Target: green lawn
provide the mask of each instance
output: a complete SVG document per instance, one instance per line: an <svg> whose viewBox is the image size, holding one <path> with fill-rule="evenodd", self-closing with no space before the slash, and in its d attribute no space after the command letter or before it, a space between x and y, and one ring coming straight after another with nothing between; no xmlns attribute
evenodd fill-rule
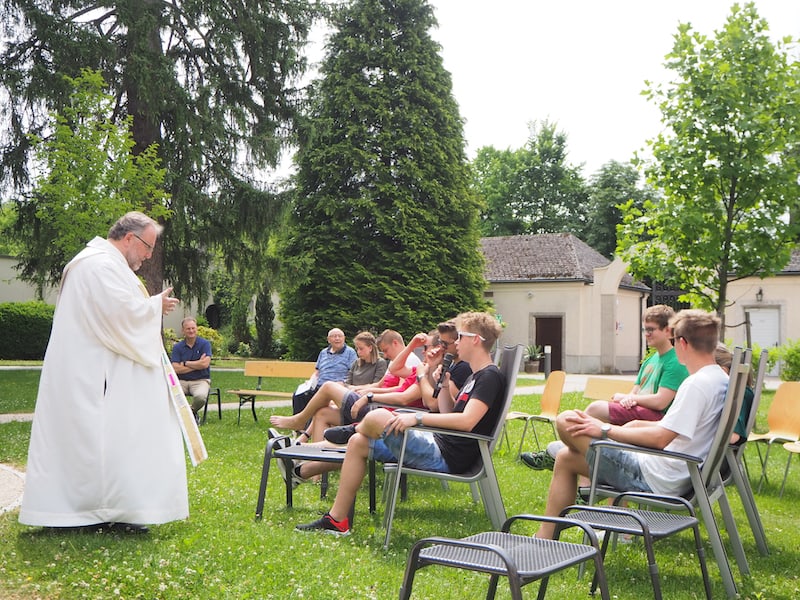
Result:
<svg viewBox="0 0 800 600"><path fill-rule="evenodd" d="M259 423L245 419L237 426L234 412L225 412L222 421L212 418L201 428L210 459L196 468L189 467L190 520L154 527L148 536L54 534L18 525L15 511L0 517L0 597L12 600L43 598L271 599L396 598L409 547L418 538L431 535L464 536L491 527L480 506L472 505L467 486L452 485L446 493L435 480L410 480L408 501L398 506L390 550L383 551L382 505L375 516L368 513L366 492L359 496L353 536L341 539L293 532L293 525L314 519L331 504L319 499L319 488L311 483L296 489L294 509L285 508L283 483L276 476L270 479L263 521L253 519L269 414L273 411L258 409ZM771 484L756 498L773 552L768 558L759 556L735 491L729 493L750 560L752 576L744 580L733 567L743 598L794 598L800 593L797 572L800 556L796 541L800 520L796 506L800 495L799 466L795 464L783 499L776 497L787 455L777 447L771 459ZM511 451L500 445L495 460L508 513L539 512L544 508L550 472L533 472L514 459L522 423L510 424ZM689 534L657 543L665 599L703 598L701 581ZM641 544L619 547L607 560L610 591L614 598L652 598ZM461 599L485 596L486 578L462 571L431 568L417 574L413 598ZM30 423L0 424L0 461L24 467ZM574 571L553 578L548 598L586 599L589 579L577 580ZM238 386L235 373L217 372L214 383L225 389ZM715 598L725 597L716 566L708 548ZM513 409L533 411L537 405L535 396L516 397ZM563 407L585 405L580 393L564 394ZM752 447L747 461L755 473L758 459ZM767 393L762 404L761 424L772 394ZM508 587L501 583L498 598L509 598ZM533 597L537 583L526 589L526 597ZM0 372L0 390L7 374Z"/></svg>

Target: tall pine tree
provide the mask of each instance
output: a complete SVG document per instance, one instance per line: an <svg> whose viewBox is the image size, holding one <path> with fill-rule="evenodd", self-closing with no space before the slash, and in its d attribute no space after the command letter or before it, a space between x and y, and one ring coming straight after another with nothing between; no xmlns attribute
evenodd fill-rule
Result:
<svg viewBox="0 0 800 600"><path fill-rule="evenodd" d="M478 227L479 203L469 191L462 122L451 89L451 77L443 67L438 46L427 33L436 23L431 7L423 0L356 0L340 8L333 17L334 28L321 69L321 77L314 85L308 117L301 127L295 202L282 249L286 267L280 315L286 328L285 340L293 357L310 359L317 353L329 328L339 326L350 336L360 329L380 330L389 327L409 336L461 311L483 307L483 281Z"/></svg>
<svg viewBox="0 0 800 600"><path fill-rule="evenodd" d="M161 0L0 0L4 44L0 58L0 186L12 187L22 207L16 225L19 239L38 235L37 207L29 205L30 135L46 138L50 112L58 112L69 100L69 88L64 75L75 77L86 67L101 72L116 103L106 118L116 124L130 117L135 156L155 144L166 172L165 185L172 216L152 258L140 270L151 292L160 291L165 278L171 280L180 296L205 299L212 249L218 249L227 268L241 280L252 279L266 267L262 260L270 230L278 224L284 200L256 177L259 172L276 164L291 129L298 104L292 81L305 69L300 52L317 8L313 0L237 0L231 3L208 0L165 2Z"/></svg>

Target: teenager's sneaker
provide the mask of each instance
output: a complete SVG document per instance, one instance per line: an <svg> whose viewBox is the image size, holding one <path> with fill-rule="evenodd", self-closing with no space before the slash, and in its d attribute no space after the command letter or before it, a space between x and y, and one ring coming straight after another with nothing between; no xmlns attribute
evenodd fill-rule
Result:
<svg viewBox="0 0 800 600"><path fill-rule="evenodd" d="M341 521L336 521L331 517L329 513L325 513L321 518L310 523L296 525L295 530L306 532L313 531L318 531L337 536L346 536L350 535L350 530L348 517Z"/></svg>
<svg viewBox="0 0 800 600"><path fill-rule="evenodd" d="M532 452L525 452L520 454L520 458L523 463L534 470L553 470L555 460L545 449L544 451Z"/></svg>
<svg viewBox="0 0 800 600"><path fill-rule="evenodd" d="M356 432L356 425L344 425L342 426L336 426L325 429L323 435L326 440L334 444L341 445L346 444L349 440Z"/></svg>

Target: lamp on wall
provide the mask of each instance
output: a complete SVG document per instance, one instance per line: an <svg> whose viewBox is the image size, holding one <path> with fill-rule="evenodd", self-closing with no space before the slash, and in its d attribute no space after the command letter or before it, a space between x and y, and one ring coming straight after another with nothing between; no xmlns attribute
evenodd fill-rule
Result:
<svg viewBox="0 0 800 600"><path fill-rule="evenodd" d="M761 303L763 300L763 288L759 288L755 295L757 303Z"/></svg>

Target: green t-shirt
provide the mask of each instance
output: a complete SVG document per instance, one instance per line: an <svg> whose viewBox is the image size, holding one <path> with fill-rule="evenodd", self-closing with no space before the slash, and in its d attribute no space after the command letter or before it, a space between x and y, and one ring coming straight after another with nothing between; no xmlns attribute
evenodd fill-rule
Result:
<svg viewBox="0 0 800 600"><path fill-rule="evenodd" d="M670 348L667 352L662 355L655 353L645 360L640 369L635 383L639 386L639 394L655 394L661 386L676 391L685 378L689 376L685 366L679 363L674 348ZM668 406L660 412L666 413Z"/></svg>

